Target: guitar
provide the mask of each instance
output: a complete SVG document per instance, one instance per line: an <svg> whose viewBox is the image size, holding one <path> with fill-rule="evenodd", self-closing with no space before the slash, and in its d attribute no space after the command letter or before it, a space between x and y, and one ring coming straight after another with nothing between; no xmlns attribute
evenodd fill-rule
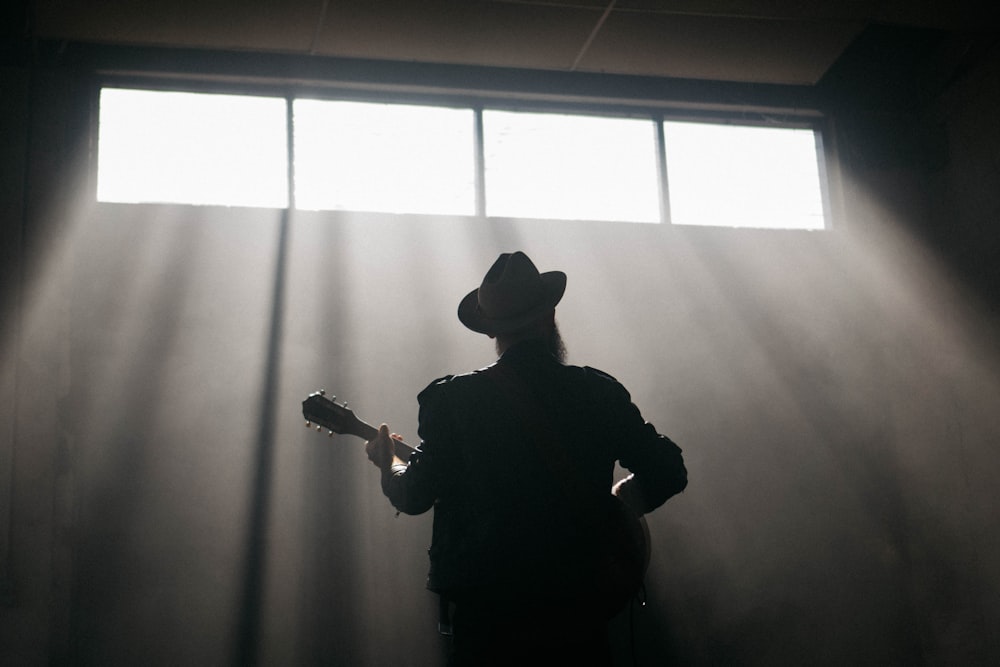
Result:
<svg viewBox="0 0 1000 667"><path fill-rule="evenodd" d="M640 590L650 558L650 543L648 527L644 519L616 497L609 493L607 530L605 537L606 554L603 574L595 584L594 594L598 597L609 618L621 611ZM325 427L330 438L335 434L349 434L368 440L375 439L379 430L357 417L347 404L338 404L335 397L327 398L323 390L309 395L302 403L302 411L308 428L314 428L321 433ZM404 461L408 461L415 448L393 438L395 454Z"/></svg>

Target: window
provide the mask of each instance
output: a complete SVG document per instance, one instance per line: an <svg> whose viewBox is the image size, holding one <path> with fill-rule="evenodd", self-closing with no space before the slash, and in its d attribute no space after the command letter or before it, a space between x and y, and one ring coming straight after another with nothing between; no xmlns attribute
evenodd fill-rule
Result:
<svg viewBox="0 0 1000 667"><path fill-rule="evenodd" d="M665 148L671 217L673 224L769 228L820 229L824 228L824 212L815 131L808 129L757 127L669 121L664 123Z"/></svg>
<svg viewBox="0 0 1000 667"><path fill-rule="evenodd" d="M406 213L424 213L474 215L476 202L475 183L474 115L471 109L299 99L294 102L296 206L307 209L341 209Z"/></svg>
<svg viewBox="0 0 1000 667"><path fill-rule="evenodd" d="M97 197L99 201L132 203L155 202L242 206L283 207L287 205L286 101L281 98L103 88L100 97Z"/></svg>
<svg viewBox="0 0 1000 667"><path fill-rule="evenodd" d="M104 202L155 202L286 208L291 200L301 209L579 220L662 222L666 216L673 224L821 230L826 225L819 134L814 129L751 126L575 113L552 113L355 101L154 91L108 87L100 92L97 197ZM294 198L289 198L288 181L294 181ZM295 139L288 147L289 127Z"/></svg>
<svg viewBox="0 0 1000 667"><path fill-rule="evenodd" d="M650 222L659 221L659 194L656 159L656 128L650 120L571 115L495 111L483 111L486 215L494 216Z"/></svg>

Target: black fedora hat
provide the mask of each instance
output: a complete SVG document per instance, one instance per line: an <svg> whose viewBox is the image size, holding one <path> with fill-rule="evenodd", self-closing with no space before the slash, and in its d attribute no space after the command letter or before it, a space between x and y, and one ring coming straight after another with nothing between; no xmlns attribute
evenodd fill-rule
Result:
<svg viewBox="0 0 1000 667"><path fill-rule="evenodd" d="M476 332L492 335L512 332L527 325L552 308L562 299L566 285L566 274L560 271L539 272L530 259L522 251L500 255L486 274L480 286L464 297L458 306L458 316L463 325Z"/></svg>

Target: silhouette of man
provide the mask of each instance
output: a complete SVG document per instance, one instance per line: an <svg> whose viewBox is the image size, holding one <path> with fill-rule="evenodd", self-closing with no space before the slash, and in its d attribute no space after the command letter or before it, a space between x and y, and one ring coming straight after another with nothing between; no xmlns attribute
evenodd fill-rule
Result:
<svg viewBox="0 0 1000 667"><path fill-rule="evenodd" d="M688 479L679 448L643 419L626 390L613 377L592 368L567 365L554 311L566 288L566 275L558 270L541 273L523 252L499 255L480 285L461 301L457 315L465 327L495 339L499 360L487 368L435 380L418 395L420 445L406 464L393 454L392 436L384 423L365 451L380 470L382 490L399 512L416 515L434 508L428 587L454 603L451 665L607 665L612 661L607 636L608 609L603 583L607 567L612 493L639 514L651 511L685 488ZM616 460L632 474L611 488Z"/></svg>

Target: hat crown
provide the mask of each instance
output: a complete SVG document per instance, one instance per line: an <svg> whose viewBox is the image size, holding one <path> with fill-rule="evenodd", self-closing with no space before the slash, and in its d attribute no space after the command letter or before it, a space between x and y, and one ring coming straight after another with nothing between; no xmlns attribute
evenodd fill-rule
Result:
<svg viewBox="0 0 1000 667"><path fill-rule="evenodd" d="M509 318L531 310L545 300L545 287L539 272L531 260L522 252L501 254L485 276L478 293L478 302L481 312L487 317L493 319Z"/></svg>

